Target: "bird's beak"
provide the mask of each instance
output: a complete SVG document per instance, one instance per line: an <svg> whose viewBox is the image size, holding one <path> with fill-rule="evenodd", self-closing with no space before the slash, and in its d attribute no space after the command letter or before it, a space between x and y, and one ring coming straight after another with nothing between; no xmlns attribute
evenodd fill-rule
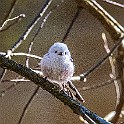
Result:
<svg viewBox="0 0 124 124"><path fill-rule="evenodd" d="M60 52L57 54L62 56L63 54L63 52Z"/></svg>

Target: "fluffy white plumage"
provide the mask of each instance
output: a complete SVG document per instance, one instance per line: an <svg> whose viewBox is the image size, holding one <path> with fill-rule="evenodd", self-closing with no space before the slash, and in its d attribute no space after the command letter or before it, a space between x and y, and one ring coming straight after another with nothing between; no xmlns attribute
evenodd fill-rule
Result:
<svg viewBox="0 0 124 124"><path fill-rule="evenodd" d="M58 43L55 43L49 48L48 53L45 54L42 59L40 63L41 69L42 72L45 77L50 81L54 83L57 83L61 88L62 89L69 93L69 95L73 97L74 96L73 93L70 92L70 89L68 92L68 88L71 88L74 92L75 90L76 95L75 96L78 100L84 102L84 100L82 96L80 94L76 88L72 83L71 81L70 81L73 75L74 71L74 69L73 60L72 60L70 52L66 44L57 42ZM68 85L67 87L67 83L68 81Z"/></svg>
<svg viewBox="0 0 124 124"><path fill-rule="evenodd" d="M42 59L40 63L41 67L41 71L42 71L44 76L48 78L46 79L53 81L54 83L58 83L61 86L68 82L71 78L73 75L74 71L74 67L70 52L66 44L57 42L58 43L54 43L49 49L48 53L45 54Z"/></svg>

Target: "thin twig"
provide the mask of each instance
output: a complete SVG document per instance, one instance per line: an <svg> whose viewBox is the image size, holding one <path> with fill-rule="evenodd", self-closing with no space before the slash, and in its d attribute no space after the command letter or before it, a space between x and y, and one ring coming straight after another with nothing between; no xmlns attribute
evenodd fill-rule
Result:
<svg viewBox="0 0 124 124"><path fill-rule="evenodd" d="M47 17L46 15L42 22L40 27L35 34L31 41L29 45L28 52L28 54L30 54L32 47L34 43L34 41L40 30L41 29L42 29L47 19L50 14L47 14ZM27 56L26 59L26 64L28 68L29 66L29 57L31 56Z"/></svg>
<svg viewBox="0 0 124 124"><path fill-rule="evenodd" d="M31 23L30 23L25 31L18 40L18 42L17 40L13 46L12 46L11 50L12 52L15 51L16 47L17 49L18 47L22 42L24 39L25 41L28 35L31 31L33 28L37 23L42 16L43 16L47 9L50 5L52 1L53 0L46 0L45 4L43 6L38 14Z"/></svg>
<svg viewBox="0 0 124 124"><path fill-rule="evenodd" d="M6 55L6 53L4 52L0 52L0 55Z"/></svg>
<svg viewBox="0 0 124 124"><path fill-rule="evenodd" d="M49 12L48 14L47 12L47 14L41 23L40 26L36 32L31 42L33 42L37 36L40 31L43 27L48 18L55 9L59 7L62 2L63 2L65 1L61 0L61 2L57 5L52 8Z"/></svg>
<svg viewBox="0 0 124 124"><path fill-rule="evenodd" d="M32 41L29 45L28 52L26 53L30 54L31 53L32 45L33 47L33 43ZM29 58L31 57L27 56L26 57L26 62L25 63L26 67L30 68L29 67Z"/></svg>
<svg viewBox="0 0 124 124"><path fill-rule="evenodd" d="M14 83L19 82L29 82L30 80L22 78L23 79L17 79L19 78L15 79L8 80L6 79L2 81L5 82L16 82Z"/></svg>
<svg viewBox="0 0 124 124"><path fill-rule="evenodd" d="M0 32L6 31L8 29L15 24L21 19L25 17L25 14L20 14L20 15L10 19L10 18L5 21L0 28ZM5 27L8 23L8 22L12 21L13 21L13 23L9 25L5 28Z"/></svg>
<svg viewBox="0 0 124 124"><path fill-rule="evenodd" d="M115 44L108 54L104 56L101 60L97 61L99 62L93 66L89 69L87 69L89 70L84 73L80 75L82 76L80 76L82 81L83 79L84 81L84 77L85 78L91 73L97 69L103 62L105 62L108 57L111 56L111 55L114 51L116 49L119 47L124 39L124 37L123 37L119 39Z"/></svg>
<svg viewBox="0 0 124 124"><path fill-rule="evenodd" d="M112 120L112 121L110 122L115 123L118 121L120 113L121 113L124 103L124 74L123 67L124 69L123 62L124 56L123 58L124 53L124 49L122 45L118 48L118 55L116 59L118 72L118 76L120 77L120 87L121 85L120 98L118 104L116 106L115 111L116 111L115 115Z"/></svg>
<svg viewBox="0 0 124 124"><path fill-rule="evenodd" d="M34 41L36 37L40 31L43 27L45 23L45 22L50 14L49 12L46 17L45 15L45 19L44 17L42 24L41 22L41 25L38 29L31 41L28 49L28 54L30 54L32 47L34 43ZM32 56L27 56L26 59L26 64L28 68L29 66L29 58ZM42 59L41 56L40 58ZM39 58L39 57L38 56L38 58Z"/></svg>
<svg viewBox="0 0 124 124"><path fill-rule="evenodd" d="M0 97L6 96L5 95L6 93L17 86L19 84L22 82L29 82L30 80L22 78L23 79L18 79L18 76L16 79L8 80L2 80L2 82L15 82L13 84L1 91L0 92Z"/></svg>
<svg viewBox="0 0 124 124"><path fill-rule="evenodd" d="M81 88L78 89L81 91L93 90L96 89L101 88L105 86L113 83L115 79L116 81L118 78L114 79L111 79L101 83L99 83L95 85L85 87Z"/></svg>
<svg viewBox="0 0 124 124"><path fill-rule="evenodd" d="M32 54L24 53L12 53L12 56L26 56L34 58L41 60L43 58Z"/></svg>
<svg viewBox="0 0 124 124"><path fill-rule="evenodd" d="M64 43L68 36L70 31L71 30L74 23L78 17L82 9L81 7L78 7L76 12L67 30L64 36L65 37L63 37L61 42L63 42Z"/></svg>
<svg viewBox="0 0 124 124"><path fill-rule="evenodd" d="M124 28L110 15L101 5L100 7L100 3L99 5L96 0L75 0L78 4L79 6L89 11L94 17L98 19L109 33L112 38L112 39L117 40L122 37L123 37L124 33Z"/></svg>
<svg viewBox="0 0 124 124"><path fill-rule="evenodd" d="M108 3L119 7L124 8L124 5L117 2L116 2L109 0L102 0L103 2L107 2Z"/></svg>
<svg viewBox="0 0 124 124"><path fill-rule="evenodd" d="M13 13L16 6L18 2L18 0L13 0L13 3L12 1L11 6L8 12L3 21L3 23L8 19L11 18L12 13ZM2 25L3 25L4 24L2 24Z"/></svg>
<svg viewBox="0 0 124 124"><path fill-rule="evenodd" d="M41 60L43 58L36 55L25 53L19 52L21 53L11 53L11 56L26 56L34 58ZM6 55L6 53L2 52L0 52L0 55Z"/></svg>
<svg viewBox="0 0 124 124"><path fill-rule="evenodd" d="M0 77L0 84L2 82L5 75L7 71L8 70L4 69L3 68L2 73Z"/></svg>
<svg viewBox="0 0 124 124"><path fill-rule="evenodd" d="M116 75L115 67L114 60L115 60L112 54L111 56L109 56L110 65L111 65L112 74L111 78L114 79L116 79L117 76ZM114 80L115 87L116 91L116 98L117 96L116 101L116 106L119 102L120 96L120 90L119 85L117 80ZM107 53L110 53L110 48L109 50L107 39L105 33L102 33L102 38L104 42L104 47Z"/></svg>
<svg viewBox="0 0 124 124"><path fill-rule="evenodd" d="M17 124L21 124L24 117L27 111L27 108L30 106L31 102L37 94L38 91L40 87L38 86L37 86L34 91L30 98L26 104L23 110L19 120Z"/></svg>
<svg viewBox="0 0 124 124"><path fill-rule="evenodd" d="M6 96L5 95L6 93L13 88L15 88L16 85L17 87L18 83L19 85L21 81L17 81L19 82L16 82L8 87L4 90L0 91L0 97Z"/></svg>
<svg viewBox="0 0 124 124"><path fill-rule="evenodd" d="M39 33L40 31L43 27L48 17L50 16L51 12L51 10L45 17L41 23L40 26L36 32L34 36L35 37L33 37L31 42L33 42Z"/></svg>

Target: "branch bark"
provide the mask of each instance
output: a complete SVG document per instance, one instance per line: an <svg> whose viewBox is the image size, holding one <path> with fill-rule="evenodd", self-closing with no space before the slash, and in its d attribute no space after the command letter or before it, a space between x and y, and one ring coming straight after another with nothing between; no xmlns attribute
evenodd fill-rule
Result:
<svg viewBox="0 0 124 124"><path fill-rule="evenodd" d="M40 76L29 68L28 68L23 65L17 63L12 60L10 60L4 56L2 55L0 55L0 67L4 68L5 69L9 69L7 70L13 71L26 78L32 81L38 86L39 86L43 89L47 91L57 98L66 105L70 107L74 113L78 114L79 115L80 115L91 124L96 124L94 123L101 124L109 124L111 123L107 122L96 114L92 112L83 106L82 105L82 104L68 96L62 89L60 92L60 88L57 86L51 83Z"/></svg>

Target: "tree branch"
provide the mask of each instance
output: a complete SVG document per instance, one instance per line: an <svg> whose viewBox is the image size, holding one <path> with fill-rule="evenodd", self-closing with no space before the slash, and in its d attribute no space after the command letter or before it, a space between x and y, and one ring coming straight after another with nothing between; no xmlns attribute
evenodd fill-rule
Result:
<svg viewBox="0 0 124 124"><path fill-rule="evenodd" d="M17 63L12 60L10 60L4 56L2 55L0 55L0 67L5 68L11 71L13 71L26 78L32 81L37 85L41 87L43 89L47 91L57 98L66 105L70 107L74 113L78 114L79 115L80 115L91 124L95 124L91 121L94 121L95 123L102 124L109 124L111 123L107 122L103 119L83 106L82 105L82 104L68 96L63 90L60 90L60 87L57 86L51 83L40 76L29 68L28 68L23 65Z"/></svg>
<svg viewBox="0 0 124 124"><path fill-rule="evenodd" d="M97 62L97 64L96 64L89 69L84 73L80 75L80 80L84 80L84 78L85 78L92 72L101 65L102 65L103 61L104 63L106 59L107 61L107 57L108 59L110 55L111 57L111 55L121 44L123 40L124 42L124 37L123 37L119 39L115 44L110 51L110 52Z"/></svg>
<svg viewBox="0 0 124 124"><path fill-rule="evenodd" d="M68 36L71 30L74 23L78 17L82 9L83 8L78 7L74 16L65 34L62 39L63 44L64 43Z"/></svg>
<svg viewBox="0 0 124 124"><path fill-rule="evenodd" d="M9 19L14 11L15 8L18 2L18 0L13 0L11 4L11 6L3 21L3 23L8 19Z"/></svg>
<svg viewBox="0 0 124 124"><path fill-rule="evenodd" d="M115 57L113 55L112 53L110 57L109 55L109 60L111 68L112 73L110 75L111 78L115 80L113 81L115 86L116 94L116 105L117 105L120 99L120 88L117 80L116 79L117 75L116 77L116 72L115 61L114 63ZM107 39L105 34L103 32L102 34L102 38L104 42L104 47L107 53L109 54L111 52L109 48Z"/></svg>
<svg viewBox="0 0 124 124"><path fill-rule="evenodd" d="M124 46L122 42L123 42L124 30L124 29L114 18L99 5L96 1L97 0L74 0L78 3L78 7L79 6L86 9L87 10L96 18L102 23L105 28L109 33L114 42L120 40L120 43L118 49L118 54L116 58L117 70L119 75L120 81L121 86L120 97L119 101L115 109L116 113L113 119L112 120L113 123L116 123L118 121L120 113L121 113L122 108L124 104L124 79L123 75L124 75L123 69L124 65L123 62L124 50ZM111 55L109 55L106 59L110 56ZM89 69L92 71L91 69L93 68Z"/></svg>
<svg viewBox="0 0 124 124"><path fill-rule="evenodd" d="M11 26L13 26L14 24L18 23L22 18L25 18L25 14L21 14L13 18L12 18L11 19L9 18L9 19L5 20L5 22L2 24L2 26L0 27L0 32L6 31L7 29L9 29ZM8 22L12 21L12 23L7 26L6 26L8 24ZM6 27L5 26L6 26Z"/></svg>
<svg viewBox="0 0 124 124"><path fill-rule="evenodd" d="M26 39L28 35L31 31L33 28L44 14L48 8L52 1L53 0L46 0L45 4L43 6L40 11L34 19L27 27L27 28L18 40L18 42L17 40L13 46L12 46L11 50L12 52L15 51L16 47L17 49L21 43L25 40L26 40Z"/></svg>
<svg viewBox="0 0 124 124"><path fill-rule="evenodd" d="M103 0L103 2L110 3L108 4L114 5L118 7L124 8L124 5L117 2L115 2L111 0Z"/></svg>
<svg viewBox="0 0 124 124"><path fill-rule="evenodd" d="M86 9L87 10L96 18L102 23L105 28L109 33L112 38L112 39L117 40L124 35L124 29L112 16L97 3L96 0L74 0L78 3L78 7L79 6Z"/></svg>
<svg viewBox="0 0 124 124"><path fill-rule="evenodd" d="M116 106L115 111L116 111L115 115L112 120L111 122L114 123L116 123L118 120L122 110L124 103L124 74L123 70L124 64L123 66L124 62L123 64L124 54L124 49L122 45L118 48L118 55L116 59L117 63L118 75L119 75L121 88L120 94L120 98L118 104Z"/></svg>
<svg viewBox="0 0 124 124"><path fill-rule="evenodd" d="M21 115L19 120L17 124L21 124L24 117L27 111L26 111L30 104L32 100L33 100L37 93L40 87L38 85L35 89L35 90L26 104Z"/></svg>

